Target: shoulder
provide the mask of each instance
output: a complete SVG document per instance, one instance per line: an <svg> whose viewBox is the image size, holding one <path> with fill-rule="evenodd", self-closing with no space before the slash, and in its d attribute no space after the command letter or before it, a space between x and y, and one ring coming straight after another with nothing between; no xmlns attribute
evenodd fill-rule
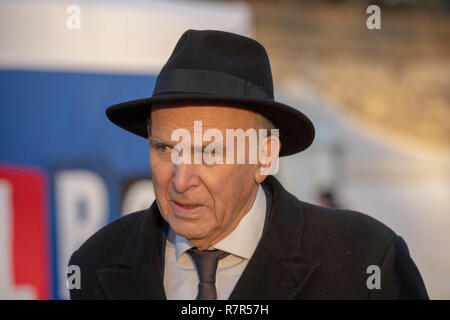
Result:
<svg viewBox="0 0 450 320"><path fill-rule="evenodd" d="M396 236L395 232L383 223L367 214L351 210L328 208L300 201L304 216L304 221L306 228L315 233L330 234L332 233L345 238L361 239L365 239L365 241L374 242L383 240L389 242Z"/></svg>
<svg viewBox="0 0 450 320"><path fill-rule="evenodd" d="M339 270L343 274L350 272L358 273L360 270L364 270L370 265L382 265L386 255L389 250L393 245L398 237L394 231L380 221L365 214L356 211L328 208L319 206L304 202L301 202L303 214L303 231L302 242L303 254L314 260L319 260L329 267L335 271Z"/></svg>
<svg viewBox="0 0 450 320"><path fill-rule="evenodd" d="M304 216L303 239L303 254L308 259L320 261L322 270L317 277L341 289L334 292L334 287L327 292L338 296L346 292L346 297L357 298L366 296L371 299L429 299L423 280L417 267L411 257L405 241L386 225L370 216L356 211L326 208L307 203L301 202ZM367 290L366 283L368 266L378 266L382 274L382 290Z"/></svg>
<svg viewBox="0 0 450 320"><path fill-rule="evenodd" d="M278 207L281 211L289 213L288 215L291 219L295 217L291 214L301 215L301 219L296 221L301 221L304 237L311 237L318 243L327 243L330 241L337 241L342 244L345 241L350 242L358 240L355 244L364 242L371 243L383 243L390 242L396 235L391 229L381 222L374 218L366 214L351 210L329 208L316 205L302 201L288 191L274 178L270 177L267 181L267 185L272 188L275 200L279 203ZM299 226L291 226L296 228Z"/></svg>

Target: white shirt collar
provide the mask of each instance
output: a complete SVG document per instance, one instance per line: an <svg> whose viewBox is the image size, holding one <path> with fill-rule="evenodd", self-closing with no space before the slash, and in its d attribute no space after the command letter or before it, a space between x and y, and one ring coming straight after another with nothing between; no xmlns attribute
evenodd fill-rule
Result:
<svg viewBox="0 0 450 320"><path fill-rule="evenodd" d="M212 248L221 250L242 258L249 260L253 254L258 244L261 237L264 225L266 212L266 198L265 193L260 184L259 186L256 197L251 208L244 216L234 230L224 238L214 245L213 244ZM175 244L176 259L180 263L180 257L188 250L194 246L185 238L175 233L170 228L169 237L169 241Z"/></svg>

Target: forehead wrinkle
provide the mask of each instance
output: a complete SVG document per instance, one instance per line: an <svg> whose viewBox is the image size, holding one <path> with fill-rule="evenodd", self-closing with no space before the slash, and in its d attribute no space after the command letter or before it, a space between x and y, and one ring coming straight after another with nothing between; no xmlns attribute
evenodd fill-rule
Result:
<svg viewBox="0 0 450 320"><path fill-rule="evenodd" d="M165 108L163 107L152 111L152 119L155 115L157 119L159 117L170 120L170 124L168 121L164 121L166 125L173 127L185 128L192 132L194 128L194 121L202 121L203 132L209 128L216 128L220 130L224 133L226 129L234 129L241 128L245 129L250 128L258 128L257 113L244 109L228 106L206 106L187 105L183 106Z"/></svg>
<svg viewBox="0 0 450 320"><path fill-rule="evenodd" d="M239 112L243 109L230 108L229 112L207 113L203 119L203 130L205 131L210 128L216 128L220 130L224 135L226 129L236 129L241 128L245 129L252 128L256 128L256 113L249 114L246 112Z"/></svg>
<svg viewBox="0 0 450 320"><path fill-rule="evenodd" d="M166 142L171 141L171 135L174 130L183 127L178 127L176 123L174 123L171 121L163 120L153 121L153 118L152 120L150 133L151 131L151 136L149 137L155 136L159 138L162 142Z"/></svg>

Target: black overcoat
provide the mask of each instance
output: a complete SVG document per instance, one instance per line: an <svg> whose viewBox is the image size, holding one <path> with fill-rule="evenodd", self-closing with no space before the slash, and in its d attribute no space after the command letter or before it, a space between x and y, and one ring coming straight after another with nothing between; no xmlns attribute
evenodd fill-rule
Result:
<svg viewBox="0 0 450 320"><path fill-rule="evenodd" d="M424 283L403 239L382 223L364 214L352 211L326 208L303 202L285 190L274 177L270 176L263 183L264 190L269 197L270 210L261 239L253 255L231 294L229 299L429 299ZM167 224L162 218L155 201L149 209L127 215L112 222L90 237L71 257L69 265L79 265L81 272L81 289L70 289L71 299L166 299L163 282L164 252L167 234ZM366 273L370 265L380 266L380 289L368 289L367 280L374 272Z"/></svg>

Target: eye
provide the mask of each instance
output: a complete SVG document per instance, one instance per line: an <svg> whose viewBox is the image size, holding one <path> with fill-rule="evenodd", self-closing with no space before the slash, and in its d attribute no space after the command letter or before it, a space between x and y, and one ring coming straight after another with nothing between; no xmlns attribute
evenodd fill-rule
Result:
<svg viewBox="0 0 450 320"><path fill-rule="evenodd" d="M170 149L170 147L166 145L159 145L158 148L158 150L164 153L168 152Z"/></svg>

